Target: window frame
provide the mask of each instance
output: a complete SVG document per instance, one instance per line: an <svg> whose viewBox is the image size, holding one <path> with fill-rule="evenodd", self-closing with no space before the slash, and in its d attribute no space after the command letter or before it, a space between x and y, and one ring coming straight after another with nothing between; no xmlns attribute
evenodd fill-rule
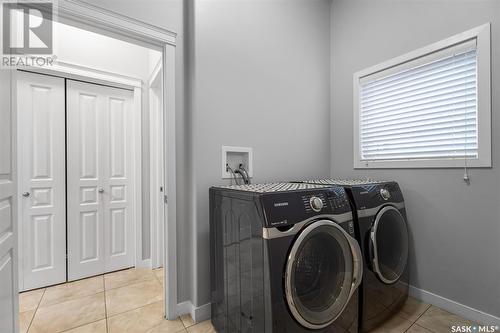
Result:
<svg viewBox="0 0 500 333"><path fill-rule="evenodd" d="M410 168L461 168L465 166L474 168L481 167L492 167L491 158L491 71L490 22L480 26L397 57L354 73L353 78L353 99L354 169L387 169ZM478 157L473 159L455 158L423 159L391 160L361 160L360 119L360 95L361 83L364 78L418 59L474 39L477 41L477 122L478 148Z"/></svg>

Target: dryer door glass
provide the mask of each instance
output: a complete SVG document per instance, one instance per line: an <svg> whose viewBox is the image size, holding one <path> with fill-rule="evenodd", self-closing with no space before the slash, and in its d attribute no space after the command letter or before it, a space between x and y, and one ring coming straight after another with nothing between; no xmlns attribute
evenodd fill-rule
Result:
<svg viewBox="0 0 500 333"><path fill-rule="evenodd" d="M407 225L405 219L399 211L399 210L392 206L385 206L377 215L371 233L371 248L373 252L373 268L379 279L386 284L396 283L404 272L407 264L408 256L408 234Z"/></svg>
<svg viewBox="0 0 500 333"><path fill-rule="evenodd" d="M318 221L307 227L300 233L291 249L286 269L285 284L287 302L293 315L299 323L308 328L315 329L325 327L334 321L342 312L349 300L353 279L353 255L348 234L337 224L330 221Z"/></svg>

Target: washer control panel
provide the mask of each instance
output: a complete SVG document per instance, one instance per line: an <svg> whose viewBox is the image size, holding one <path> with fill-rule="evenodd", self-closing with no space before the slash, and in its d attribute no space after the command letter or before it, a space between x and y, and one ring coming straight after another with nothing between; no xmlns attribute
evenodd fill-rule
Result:
<svg viewBox="0 0 500 333"><path fill-rule="evenodd" d="M317 215L338 215L351 212L349 202L346 194L344 188L327 188L319 190L301 191L263 194L262 198L267 224L274 227L290 225L304 221Z"/></svg>
<svg viewBox="0 0 500 333"><path fill-rule="evenodd" d="M323 208L324 207L324 203L322 199L316 196L312 196L309 201L310 206L312 210L316 212L320 212Z"/></svg>

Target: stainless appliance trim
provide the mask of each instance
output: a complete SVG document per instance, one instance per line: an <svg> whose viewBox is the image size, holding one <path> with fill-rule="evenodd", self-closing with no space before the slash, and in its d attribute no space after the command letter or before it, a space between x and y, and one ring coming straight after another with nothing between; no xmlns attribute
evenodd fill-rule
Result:
<svg viewBox="0 0 500 333"><path fill-rule="evenodd" d="M361 218L372 216L376 215L380 209L386 206L392 206L397 209L401 209L405 208L405 203L403 202L387 202L389 203L385 203L373 208L357 210L358 217Z"/></svg>
<svg viewBox="0 0 500 333"><path fill-rule="evenodd" d="M381 218L385 212L393 210L400 216L402 220L406 222L404 218L397 208L390 205L385 206L378 214L376 218L370 234L370 238L372 243L373 249L373 254L374 256L372 261L373 263L373 269L376 274L384 283L388 284L392 284L399 280L402 274L398 275L395 279L388 279L384 277L380 269L380 266L378 260L377 240L376 235L378 226Z"/></svg>
<svg viewBox="0 0 500 333"><path fill-rule="evenodd" d="M337 223L343 223L347 222L352 221L353 217L352 218L352 213L348 212L348 213L333 215L317 215L301 222L295 224L289 229L285 231L280 231L278 228L274 227L263 228L263 239L272 239L277 238L284 237L297 234L304 226L311 222L316 220L327 219L332 220Z"/></svg>

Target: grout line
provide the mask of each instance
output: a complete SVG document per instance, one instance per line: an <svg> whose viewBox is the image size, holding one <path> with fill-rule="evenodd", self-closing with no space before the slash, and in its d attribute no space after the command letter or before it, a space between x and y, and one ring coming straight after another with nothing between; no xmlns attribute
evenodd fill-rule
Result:
<svg viewBox="0 0 500 333"><path fill-rule="evenodd" d="M415 322L415 324L417 320L421 318L424 314L428 312L429 310L433 305L431 304L429 304L428 308L419 316ZM434 330L424 326L416 324L419 326L423 327L423 328L435 333L435 331Z"/></svg>
<svg viewBox="0 0 500 333"><path fill-rule="evenodd" d="M434 331L426 327L422 326L418 324L417 323L417 322L432 306L430 303L426 310L421 313L413 322L411 326L406 330L403 332L406 332L411 329L415 325L423 328L431 332L435 333Z"/></svg>
<svg viewBox="0 0 500 333"><path fill-rule="evenodd" d="M69 328L62 331L57 331L60 333L68 332L68 331L72 330L88 325L96 323L103 320L103 318L99 319L98 320L86 323L85 323L81 325Z"/></svg>
<svg viewBox="0 0 500 333"><path fill-rule="evenodd" d="M152 305L156 303L163 302L163 300L159 300L161 301L157 301L150 303L131 309L125 311L110 315L109 318L111 318L120 315L137 310L142 308L148 306Z"/></svg>
<svg viewBox="0 0 500 333"><path fill-rule="evenodd" d="M105 317L105 321L106 333L108 333L108 320L107 309L107 305L106 290L104 274L102 277L103 281L104 295L104 299Z"/></svg>
<svg viewBox="0 0 500 333"><path fill-rule="evenodd" d="M26 331L28 333L35 318L35 316L37 312L43 298L45 294L47 288L44 288L42 295L43 296L41 296L34 313L32 318L31 319L31 320Z"/></svg>
<svg viewBox="0 0 500 333"><path fill-rule="evenodd" d="M83 295L79 296L76 296L65 299L57 300L57 299L52 303L51 303L41 306L41 300L40 303L39 308L44 308L59 304L66 302L73 301L78 299L95 295L104 292L104 288L103 286L103 290L98 291L94 291L90 294ZM57 286L62 286L71 284L79 281L83 281L87 279L92 279L100 276L93 276L91 277L82 279L74 281L62 283L63 284L54 285ZM51 286L44 289L46 290L47 289L55 286ZM44 295L45 293L46 292L44 290Z"/></svg>
<svg viewBox="0 0 500 333"><path fill-rule="evenodd" d="M151 281L157 281L159 280L155 277L151 278L147 278L147 279L133 281L123 285L117 286L119 287L107 288L105 286L105 289L109 291L131 286L134 285Z"/></svg>

